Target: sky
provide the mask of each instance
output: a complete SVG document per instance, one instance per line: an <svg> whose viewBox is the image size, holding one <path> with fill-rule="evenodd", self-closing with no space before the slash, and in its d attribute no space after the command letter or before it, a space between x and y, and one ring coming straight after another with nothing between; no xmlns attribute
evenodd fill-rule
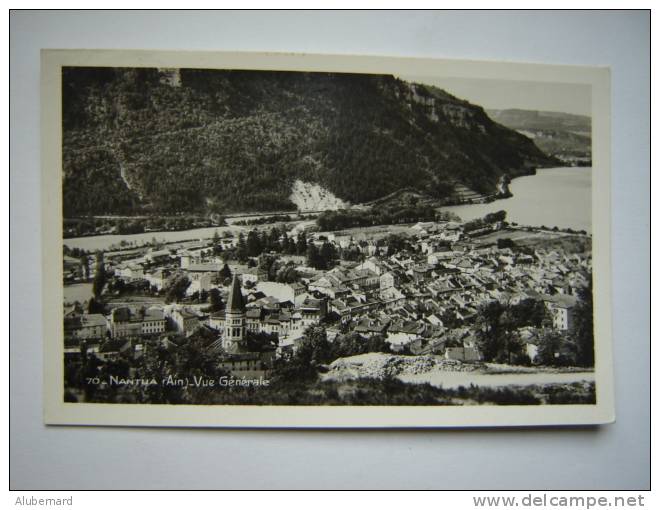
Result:
<svg viewBox="0 0 660 510"><path fill-rule="evenodd" d="M551 82L536 82L505 80L462 78L410 76L399 76L403 80L438 86L455 96L488 109L502 109L515 108L528 110L549 111L591 116L591 85Z"/></svg>

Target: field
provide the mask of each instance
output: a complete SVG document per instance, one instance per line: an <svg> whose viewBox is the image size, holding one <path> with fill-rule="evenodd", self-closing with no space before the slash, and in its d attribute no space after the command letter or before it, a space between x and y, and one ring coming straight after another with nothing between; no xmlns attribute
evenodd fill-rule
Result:
<svg viewBox="0 0 660 510"><path fill-rule="evenodd" d="M92 283L77 283L79 284L65 285L63 289L64 304L71 304L77 301L82 303L90 299L92 295Z"/></svg>

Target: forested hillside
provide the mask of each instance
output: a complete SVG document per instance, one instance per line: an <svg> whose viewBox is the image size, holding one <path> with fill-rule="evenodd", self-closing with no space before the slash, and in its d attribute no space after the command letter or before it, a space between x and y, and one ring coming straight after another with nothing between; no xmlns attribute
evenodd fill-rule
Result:
<svg viewBox="0 0 660 510"><path fill-rule="evenodd" d="M458 99L437 88L407 83L390 76L287 72L93 68L63 68L63 124L64 212L67 217L89 215L155 213L199 213L296 209L289 199L294 180L321 184L344 202L359 203L376 199L401 188L411 188L438 199L452 195L454 183L462 183L479 192L492 193L500 175L517 176L554 163L527 138L492 121L481 108Z"/></svg>

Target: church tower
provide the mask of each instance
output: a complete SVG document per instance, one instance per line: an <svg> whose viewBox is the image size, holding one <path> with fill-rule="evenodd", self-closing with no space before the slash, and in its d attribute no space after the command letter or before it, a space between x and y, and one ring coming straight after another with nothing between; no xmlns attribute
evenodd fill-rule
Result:
<svg viewBox="0 0 660 510"><path fill-rule="evenodd" d="M223 348L229 351L237 352L243 349L245 338L245 305L241 290L241 284L237 275L234 275L226 307L225 316L225 324L223 342Z"/></svg>

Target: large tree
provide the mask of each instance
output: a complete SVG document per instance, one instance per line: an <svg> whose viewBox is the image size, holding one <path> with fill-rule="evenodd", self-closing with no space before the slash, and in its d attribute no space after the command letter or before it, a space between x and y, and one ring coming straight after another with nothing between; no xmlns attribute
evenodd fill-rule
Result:
<svg viewBox="0 0 660 510"><path fill-rule="evenodd" d="M247 234L246 248L246 252L248 257L254 257L259 256L262 252L264 248L261 237L256 230L252 230Z"/></svg>
<svg viewBox="0 0 660 510"><path fill-rule="evenodd" d="M306 329L299 343L295 354L288 359L281 359L276 362L275 367L274 380L277 382L299 382L312 380L316 379L320 365L326 364L334 359L332 344L327 339L326 329L322 326L316 325L312 325Z"/></svg>
<svg viewBox="0 0 660 510"><path fill-rule="evenodd" d="M215 230L214 233L212 240L212 250L214 255L218 255L223 251L221 243L219 234L217 230Z"/></svg>
<svg viewBox="0 0 660 510"><path fill-rule="evenodd" d="M104 261L103 252L97 252L96 257L96 263L95 274L92 288L94 297L98 300L97 301L101 299L101 296L106 283L106 277Z"/></svg>
<svg viewBox="0 0 660 510"><path fill-rule="evenodd" d="M246 242L245 237L242 232L238 235L238 240L236 248L236 258L242 263L246 263L248 255L247 254L247 246Z"/></svg>
<svg viewBox="0 0 660 510"><path fill-rule="evenodd" d="M177 302L183 299L190 284L190 280L185 276L181 276L172 280L171 284L165 289L165 298L167 303L173 302Z"/></svg>
<svg viewBox="0 0 660 510"><path fill-rule="evenodd" d="M315 244L311 243L307 246L306 260L307 265L316 269L324 269L321 257L318 249Z"/></svg>
<svg viewBox="0 0 660 510"><path fill-rule="evenodd" d="M588 287L583 288L578 291L578 301L573 311L574 315L572 333L576 346L576 360L578 364L582 366L593 367L595 360L594 344L593 303L593 281L590 277Z"/></svg>
<svg viewBox="0 0 660 510"><path fill-rule="evenodd" d="M501 363L516 363L521 361L525 356L522 342L516 329L527 324L520 323L516 316L517 312L515 306L498 302L492 302L480 308L477 323L478 332L477 337L479 348L485 360Z"/></svg>

